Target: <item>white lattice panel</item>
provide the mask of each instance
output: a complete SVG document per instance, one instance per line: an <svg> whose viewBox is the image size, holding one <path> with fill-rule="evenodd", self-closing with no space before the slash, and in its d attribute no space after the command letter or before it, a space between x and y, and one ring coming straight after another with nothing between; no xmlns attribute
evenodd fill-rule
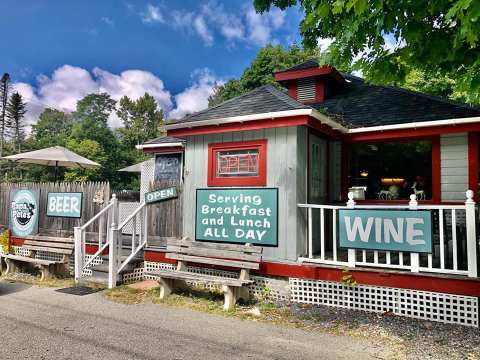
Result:
<svg viewBox="0 0 480 360"><path fill-rule="evenodd" d="M133 271L131 272L124 273L122 279L123 283L130 283L138 281L144 280L144 266L142 263L142 266L138 268L133 269Z"/></svg>
<svg viewBox="0 0 480 360"><path fill-rule="evenodd" d="M143 199L145 193L150 191L150 185L154 180L155 159L151 159L150 160L143 162L141 168L141 175L140 194L140 198Z"/></svg>
<svg viewBox="0 0 480 360"><path fill-rule="evenodd" d="M119 202L119 223L121 224L125 220L140 206L140 202ZM133 231L132 224L133 226L132 221L129 221L122 229L122 233L125 234L132 234L132 229ZM140 218L141 217L137 216L136 229L136 233L139 234L141 225Z"/></svg>
<svg viewBox="0 0 480 360"><path fill-rule="evenodd" d="M103 263L103 259L101 256L97 256L90 264L88 268L83 270L82 275L82 277L91 276L92 276L92 272L91 267L102 264ZM94 255L85 255L85 263L89 261L93 256Z"/></svg>
<svg viewBox="0 0 480 360"><path fill-rule="evenodd" d="M336 282L290 278L290 284L292 301L302 303L332 306L356 310L375 312L390 312L394 314L413 318L472 326L478 326L478 299L473 297L406 289L361 285L352 288Z"/></svg>

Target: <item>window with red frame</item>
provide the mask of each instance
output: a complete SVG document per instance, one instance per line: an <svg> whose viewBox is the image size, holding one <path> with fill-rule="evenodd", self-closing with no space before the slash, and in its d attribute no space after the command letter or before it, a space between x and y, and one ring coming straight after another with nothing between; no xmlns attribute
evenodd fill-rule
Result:
<svg viewBox="0 0 480 360"><path fill-rule="evenodd" d="M254 140L256 141L235 142L225 143L209 144L209 154L208 185L211 186L266 186L266 140Z"/></svg>

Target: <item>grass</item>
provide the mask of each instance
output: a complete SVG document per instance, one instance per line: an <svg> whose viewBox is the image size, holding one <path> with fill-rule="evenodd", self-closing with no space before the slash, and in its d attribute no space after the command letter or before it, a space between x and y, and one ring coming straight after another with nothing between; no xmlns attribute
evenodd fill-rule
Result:
<svg viewBox="0 0 480 360"><path fill-rule="evenodd" d="M21 273L13 273L9 274L0 276L0 281L7 282L15 282L32 285L40 287L61 288L65 288L77 286L73 278L69 277L59 277L53 276L49 278L42 281L40 280L40 276L36 276L31 274ZM100 288L104 288L103 284L89 283L85 285L97 289Z"/></svg>

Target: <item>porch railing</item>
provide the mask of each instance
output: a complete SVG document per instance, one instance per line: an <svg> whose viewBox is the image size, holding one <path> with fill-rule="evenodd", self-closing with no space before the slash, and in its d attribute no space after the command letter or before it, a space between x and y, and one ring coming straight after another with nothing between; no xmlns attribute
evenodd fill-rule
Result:
<svg viewBox="0 0 480 360"><path fill-rule="evenodd" d="M353 193L348 194L349 200L345 206L330 205L300 204L298 206L307 210L307 245L305 251L306 256L300 257L299 261L343 266L352 268L360 266L406 270L416 272L451 274L472 277L477 277L477 250L476 227L477 220L472 190L467 190L465 203L457 205L419 205L415 195L411 195L409 205L371 205L357 204L353 199ZM427 210L432 212L433 227L432 232L433 250L431 254L410 253L395 251L343 249L339 247L338 230L338 213L339 209L380 209Z"/></svg>

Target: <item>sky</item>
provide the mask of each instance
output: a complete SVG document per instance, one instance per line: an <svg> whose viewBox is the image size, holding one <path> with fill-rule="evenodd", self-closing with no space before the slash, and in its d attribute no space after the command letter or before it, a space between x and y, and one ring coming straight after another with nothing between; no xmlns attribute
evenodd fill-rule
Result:
<svg viewBox="0 0 480 360"><path fill-rule="evenodd" d="M207 100L214 86L234 77L239 77L255 56L259 49L269 43L288 45L301 42L298 29L302 15L297 7L282 11L274 9L263 15L255 13L251 0L185 0L181 1L103 0L1 0L0 5L0 27L4 32L2 43L4 51L0 53L0 73L9 72L16 90L22 94L28 103L27 120L31 125L46 106L65 111L74 111L77 100L92 92L107 92L116 100L125 95L135 99L147 92L154 96L168 118L176 118L207 107ZM112 115L110 122L112 126L119 126L118 119Z"/></svg>

